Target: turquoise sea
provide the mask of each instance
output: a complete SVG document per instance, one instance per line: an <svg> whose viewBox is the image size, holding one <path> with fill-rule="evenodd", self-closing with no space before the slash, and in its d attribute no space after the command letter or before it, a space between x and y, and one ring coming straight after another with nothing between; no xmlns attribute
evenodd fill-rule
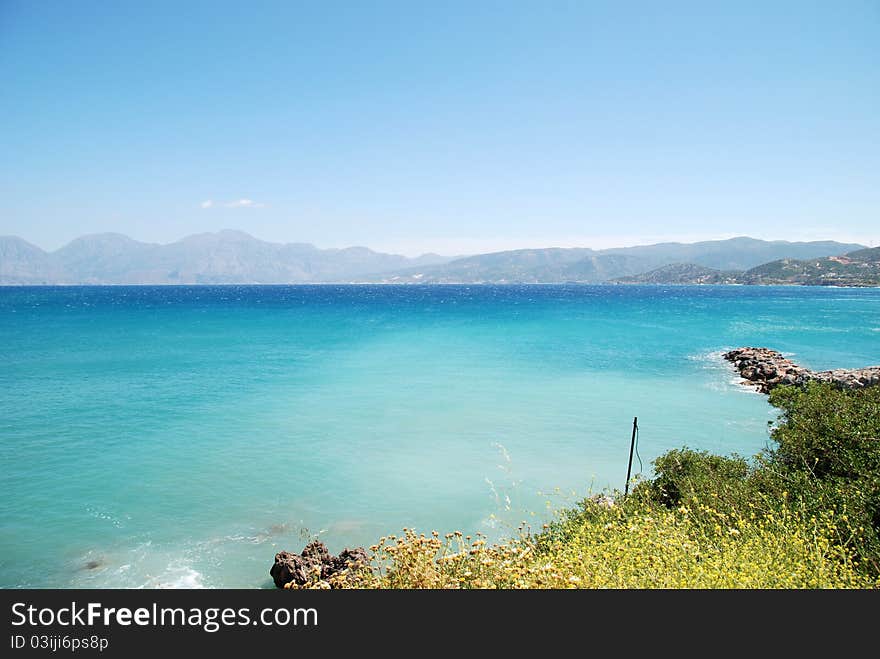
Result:
<svg viewBox="0 0 880 659"><path fill-rule="evenodd" d="M880 290L794 287L494 286L0 287L0 587L266 587L274 554L282 549L299 551L310 537L321 537L333 552L403 529L480 532L499 539L524 520L538 529L554 510L607 487L624 487L632 418L639 416L641 472L650 473L650 460L668 449L684 446L752 456L768 443L767 423L775 417L764 396L743 388L720 352L740 345L764 345L792 354L797 362L818 369L880 364Z"/></svg>

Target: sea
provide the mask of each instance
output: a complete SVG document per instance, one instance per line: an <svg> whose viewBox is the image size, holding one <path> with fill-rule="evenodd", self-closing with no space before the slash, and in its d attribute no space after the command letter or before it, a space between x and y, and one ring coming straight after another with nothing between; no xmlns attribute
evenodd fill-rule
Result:
<svg viewBox="0 0 880 659"><path fill-rule="evenodd" d="M772 445L767 427L778 417L766 397L743 385L721 353L738 346L769 346L816 370L880 364L880 289L814 287L511 285L306 285L302 286L2 287L0 295L0 588L270 588L269 569L278 550L300 551L311 539L321 539L333 553L411 528L423 533L460 531L502 541L522 528L538 530L557 513L588 496L625 488L634 418L638 418L638 440L632 463L633 481L652 476L652 460L670 449L684 447L750 458Z"/></svg>

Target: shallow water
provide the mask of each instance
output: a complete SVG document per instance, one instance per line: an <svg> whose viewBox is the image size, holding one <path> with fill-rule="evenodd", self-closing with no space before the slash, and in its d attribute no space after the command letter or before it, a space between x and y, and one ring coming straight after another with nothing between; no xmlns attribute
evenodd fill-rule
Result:
<svg viewBox="0 0 880 659"><path fill-rule="evenodd" d="M366 544L402 528L479 531L498 539L524 520L537 528L555 509L606 487L623 487L633 415L640 420L639 455L646 475L655 456L680 445L751 456L768 443L767 422L775 417L765 397L743 388L720 352L741 345L766 345L793 355L795 362L817 369L880 364L880 290L797 287L664 287L530 286L0 287L0 587L265 587L275 551L300 550L310 537L321 537L335 553L348 544Z"/></svg>

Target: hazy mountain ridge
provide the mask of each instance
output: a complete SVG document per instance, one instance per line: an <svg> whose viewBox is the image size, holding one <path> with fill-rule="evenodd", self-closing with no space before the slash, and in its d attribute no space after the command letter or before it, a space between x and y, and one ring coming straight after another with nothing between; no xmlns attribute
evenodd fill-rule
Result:
<svg viewBox="0 0 880 659"><path fill-rule="evenodd" d="M603 250L606 254L619 253L642 257L655 262L654 268L665 265L689 263L723 271L743 271L781 258L804 259L835 255L864 248L864 245L831 241L794 242L784 241L767 241L746 237L736 237L730 239L698 242L689 244L677 243L664 243L653 245Z"/></svg>
<svg viewBox="0 0 880 659"><path fill-rule="evenodd" d="M46 283L50 280L56 279L58 275L48 253L16 236L0 236L0 284L33 284Z"/></svg>
<svg viewBox="0 0 880 659"><path fill-rule="evenodd" d="M80 237L54 252L46 252L16 236L0 237L0 285L67 284L214 284L374 282L385 283L597 283L616 281L632 283L647 275L646 283L734 283L724 281L728 270L742 271L782 260L813 259L866 250L863 245L828 242L763 241L745 237L688 244L670 243L598 250L586 248L550 248L513 250L458 258L426 254L416 258L376 252L365 247L320 249L308 243L268 243L240 231L226 230L215 233L195 234L169 244L143 243L117 233L94 234ZM681 265L681 256L692 257L689 265Z"/></svg>
<svg viewBox="0 0 880 659"><path fill-rule="evenodd" d="M416 258L377 252L364 247L321 249L306 243L268 243L240 231L226 230L215 233L195 234L169 244L143 243L117 233L94 234L80 237L54 252L46 252L18 237L0 237L0 284L210 284L233 283L296 283L346 281L376 273L413 266L423 266L446 262L452 258L429 253Z"/></svg>
<svg viewBox="0 0 880 659"><path fill-rule="evenodd" d="M682 262L682 256L689 257L693 266L722 271L743 271L763 263L784 258L813 258L829 256L864 248L863 245L827 241L807 242L765 241L744 237L725 240L697 242L692 244L670 243L598 250L579 248L552 248L498 252L457 259L438 266L385 273L370 280L388 283L554 283L563 282L600 283L643 274L659 268Z"/></svg>

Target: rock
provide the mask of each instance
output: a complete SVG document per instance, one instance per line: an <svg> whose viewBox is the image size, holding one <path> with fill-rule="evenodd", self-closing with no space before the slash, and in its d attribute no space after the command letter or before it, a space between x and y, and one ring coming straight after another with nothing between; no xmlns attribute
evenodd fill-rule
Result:
<svg viewBox="0 0 880 659"><path fill-rule="evenodd" d="M289 584L300 586L314 585L323 582L332 586L332 577L345 575L347 570L355 567L368 565L369 559L364 548L345 549L337 556L332 556L326 546L322 542L315 540L306 545L301 554L283 551L275 555L275 561L269 572L277 588L283 588Z"/></svg>
<svg viewBox="0 0 880 659"><path fill-rule="evenodd" d="M723 357L733 363L743 378L756 386L759 391L766 393L780 384L800 386L811 380L825 381L842 388L858 388L880 384L880 366L874 366L852 370L838 369L827 371L813 372L792 362L777 351L761 347L743 347L724 353Z"/></svg>
<svg viewBox="0 0 880 659"><path fill-rule="evenodd" d="M369 561L367 554L364 548L359 547L354 549L344 549L333 561L335 571L339 572L348 568L367 565Z"/></svg>
<svg viewBox="0 0 880 659"><path fill-rule="evenodd" d="M327 547L322 542L315 540L306 545L306 546L303 550L301 556L305 559L321 564L328 564L331 560L331 556Z"/></svg>
<svg viewBox="0 0 880 659"><path fill-rule="evenodd" d="M320 572L316 575L314 573L315 564L294 553L283 551L275 555L275 562L269 572L272 577L276 586L282 588L287 584L292 582L298 585L305 585L311 580L309 576L316 576L320 576Z"/></svg>

